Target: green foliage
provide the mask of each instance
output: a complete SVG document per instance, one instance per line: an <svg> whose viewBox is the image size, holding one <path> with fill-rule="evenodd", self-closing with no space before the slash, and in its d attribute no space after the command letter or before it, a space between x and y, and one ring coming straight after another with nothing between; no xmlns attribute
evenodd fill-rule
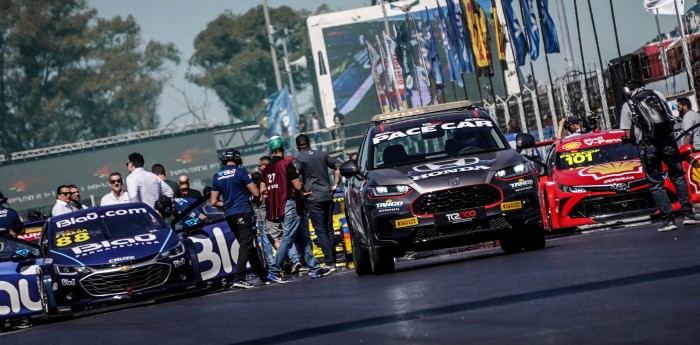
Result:
<svg viewBox="0 0 700 345"><path fill-rule="evenodd" d="M207 25L206 29L199 33L194 42L195 52L189 61L190 67L195 67L198 72L187 73L187 79L200 86L214 90L228 110L230 116L246 121L256 120L257 112L262 101L277 90L262 6L258 6L241 15L236 15L229 12L222 14ZM275 28L277 43L276 49L284 85L288 79L285 75L281 42L283 28L287 28L290 34L287 45L290 61L296 60L309 50L305 20L310 15L308 11L296 11L288 7L284 6L276 9L269 9L271 25ZM310 77L307 70L296 70L292 68L296 90L309 83Z"/></svg>
<svg viewBox="0 0 700 345"><path fill-rule="evenodd" d="M173 45L149 41L143 50L140 29L132 17L107 19L98 18L95 10L88 8L85 0L8 0L0 2L0 134L0 151L6 153L97 138L157 127L156 107L158 99L169 76L165 71L166 62L180 63L179 52Z"/></svg>

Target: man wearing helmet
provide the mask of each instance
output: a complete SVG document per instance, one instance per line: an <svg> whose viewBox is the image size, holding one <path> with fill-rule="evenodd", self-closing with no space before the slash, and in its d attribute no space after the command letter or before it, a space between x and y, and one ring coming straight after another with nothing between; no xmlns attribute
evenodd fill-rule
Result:
<svg viewBox="0 0 700 345"><path fill-rule="evenodd" d="M263 171L263 177L261 185L262 192L266 193L267 217L271 225L277 224L282 227L282 239L273 264L269 268L268 280L279 283L287 283L280 276L281 268L292 245L296 244L297 249L302 253L309 268L311 279L320 278L324 273L313 254L310 243L310 236L297 211L297 202L301 197L299 193L302 189L302 184L296 169L290 160L284 159L284 140L276 135L269 140L268 145L272 154L272 160Z"/></svg>
<svg viewBox="0 0 700 345"><path fill-rule="evenodd" d="M222 168L213 177L209 203L213 206L223 208L225 213L225 219L240 245L236 267L236 271L233 278L233 287L249 289L254 286L246 280L246 271L248 262L262 281L266 281L267 272L263 265L255 248L254 241L255 235L253 213L251 202L251 195L256 198L260 197L259 189L252 180L247 170L242 164L240 152L234 149L228 149L220 158ZM218 200L221 193L223 201Z"/></svg>

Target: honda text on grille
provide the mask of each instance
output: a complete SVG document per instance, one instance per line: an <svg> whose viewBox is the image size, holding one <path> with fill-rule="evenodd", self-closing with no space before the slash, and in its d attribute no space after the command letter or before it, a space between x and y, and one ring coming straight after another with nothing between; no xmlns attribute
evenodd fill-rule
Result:
<svg viewBox="0 0 700 345"><path fill-rule="evenodd" d="M393 272L395 259L409 252L461 246L489 241L499 240L503 251L514 252L544 248L545 244L540 208L537 172L532 162L511 147L496 124L487 113L464 102L457 102L374 116L361 145L357 160L347 161L341 167L341 174L347 178L346 195L346 210L352 242L356 270L359 275L373 272L377 274ZM528 134L517 134L519 149L535 147L534 138Z"/></svg>

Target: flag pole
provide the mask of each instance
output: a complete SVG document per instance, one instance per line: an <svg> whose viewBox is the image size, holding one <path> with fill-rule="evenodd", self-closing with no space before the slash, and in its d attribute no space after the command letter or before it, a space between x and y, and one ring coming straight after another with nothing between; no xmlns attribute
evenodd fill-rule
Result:
<svg viewBox="0 0 700 345"><path fill-rule="evenodd" d="M539 98L537 79L535 75L534 65L532 61L532 56L529 60L533 82L534 87L535 97ZM526 18L524 10L522 1L519 1L521 12L521 17L524 23L525 20L530 20L530 18ZM539 103L539 99L537 99L535 103ZM532 33L528 32L527 32L528 36ZM530 52L532 51L532 47L530 47ZM539 109L538 108L537 113L539 113ZM529 42L529 37L528 39L528 44ZM528 30L523 30L526 31Z"/></svg>
<svg viewBox="0 0 700 345"><path fill-rule="evenodd" d="M591 0L586 1L588 4L590 17L592 22L592 26L594 35L595 42L596 44L597 54L601 70L604 66L602 60L600 48L595 21L593 14L591 3Z"/></svg>
<svg viewBox="0 0 700 345"><path fill-rule="evenodd" d="M671 73L669 72L668 59L666 53L666 51L663 44L663 38L660 30L660 26L658 16L658 9L657 11L656 9L654 14L656 23L658 43L662 59L662 63L664 72L664 76L667 76Z"/></svg>
<svg viewBox="0 0 700 345"><path fill-rule="evenodd" d="M578 13L578 8L577 3L578 2L574 1L574 5L577 31L580 54L582 61L583 75L585 90L582 90L582 95L586 105L590 102L588 91L589 87L588 83L586 70L584 53L582 43L580 27L580 19Z"/></svg>
<svg viewBox="0 0 700 345"><path fill-rule="evenodd" d="M609 0L610 7L611 11L613 27L615 36L616 45L618 56L618 61L622 60L621 59L621 51L619 41L618 33L617 29L615 13L613 4L612 0ZM603 66L600 67L603 68Z"/></svg>
<svg viewBox="0 0 700 345"><path fill-rule="evenodd" d="M411 44L411 25L409 22L409 13L407 10L406 15L405 22L409 37L408 48L410 51L412 59L412 66L414 73L414 79L417 85L419 98L421 106L424 106L422 96L420 79L418 71L415 64L415 59L416 61L414 50ZM416 107L413 103L413 99L411 96L411 105L414 109ZM418 44L420 50L420 41L419 43L416 36L416 40Z"/></svg>
<svg viewBox="0 0 700 345"><path fill-rule="evenodd" d="M694 83L692 71L692 66L689 57L687 42L684 26L684 24L681 18L681 14L678 7L678 2L674 0L674 4L677 18L678 22L681 32L683 53L685 62L688 80L689 86L691 90L694 90Z"/></svg>
<svg viewBox="0 0 700 345"><path fill-rule="evenodd" d="M508 40L510 43L511 50L513 54L515 70L516 77L518 80L518 93L521 93L523 84L519 71L519 66L517 62L517 56L513 42L513 38L511 36L510 30L508 30ZM510 0L501 0L501 4L503 8L503 1L512 1ZM506 44L508 43L507 41Z"/></svg>
<svg viewBox="0 0 700 345"><path fill-rule="evenodd" d="M543 13L542 6L540 0L536 1L538 8L538 12L540 28L540 32L542 32L543 36L543 40L544 38L543 22L542 13ZM550 85L553 81L551 71L550 63L548 57L547 49L545 47L545 58L548 76L550 83ZM553 112L555 111L551 110L549 110Z"/></svg>

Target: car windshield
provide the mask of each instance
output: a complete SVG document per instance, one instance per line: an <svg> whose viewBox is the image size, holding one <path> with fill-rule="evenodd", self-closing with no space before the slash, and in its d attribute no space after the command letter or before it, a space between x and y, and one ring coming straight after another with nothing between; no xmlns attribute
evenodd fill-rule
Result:
<svg viewBox="0 0 700 345"><path fill-rule="evenodd" d="M622 161L639 158L638 149L633 145L628 143L626 144L619 143L617 144L606 145L564 152L558 152L556 157L555 166L559 169L571 169L584 167L599 164L618 161Z"/></svg>
<svg viewBox="0 0 700 345"><path fill-rule="evenodd" d="M485 152L505 149L510 147L499 134L496 125L490 120L486 118L464 118L448 121L440 121L421 124L417 126L400 128L375 133L372 139L374 146L373 159L373 168L380 168L421 162L438 158L466 155L471 155Z"/></svg>
<svg viewBox="0 0 700 345"><path fill-rule="evenodd" d="M34 253L37 256L39 256L39 249L27 243L8 236L0 236L0 262L7 262L11 261L11 258L14 253L19 250L27 250Z"/></svg>
<svg viewBox="0 0 700 345"><path fill-rule="evenodd" d="M92 243L96 243L106 240L122 239L169 229L162 219L151 210L144 207L103 210L98 210L51 222L49 229L49 238L51 245L60 248L69 248L74 246Z"/></svg>
<svg viewBox="0 0 700 345"><path fill-rule="evenodd" d="M174 206L180 214L175 219L173 223L173 230L178 231L187 228L197 227L198 226L224 220L225 216L222 210L210 205L208 199L193 200L193 199L177 199L173 199Z"/></svg>

